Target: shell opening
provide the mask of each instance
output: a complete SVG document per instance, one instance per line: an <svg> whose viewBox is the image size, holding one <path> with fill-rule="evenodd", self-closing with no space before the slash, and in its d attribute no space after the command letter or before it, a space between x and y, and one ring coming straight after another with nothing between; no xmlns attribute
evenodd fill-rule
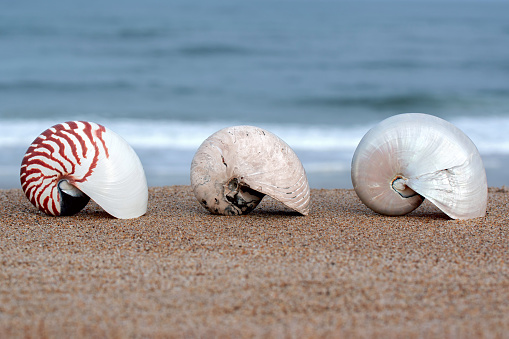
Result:
<svg viewBox="0 0 509 339"><path fill-rule="evenodd" d="M89 197L77 188L69 183L67 180L64 179L59 181L57 185L60 198L60 216L68 216L73 215L77 213L83 209L88 203L90 199Z"/></svg>
<svg viewBox="0 0 509 339"><path fill-rule="evenodd" d="M264 196L265 194L256 191L252 189L247 185L243 184L239 182L238 178L232 178L226 183L224 191L225 198L231 206L228 209L227 214L235 215L240 214L246 214L255 208Z"/></svg>
<svg viewBox="0 0 509 339"><path fill-rule="evenodd" d="M239 183L237 178L232 178L228 183L228 189L231 191L237 191Z"/></svg>
<svg viewBox="0 0 509 339"><path fill-rule="evenodd" d="M409 198L419 194L407 186L407 181L409 180L400 175L398 175L392 180L391 185L392 189L402 197L405 198Z"/></svg>
<svg viewBox="0 0 509 339"><path fill-rule="evenodd" d="M75 197L80 197L85 195L84 193L74 186L69 183L67 179L63 179L58 182L58 187L60 191L70 196Z"/></svg>

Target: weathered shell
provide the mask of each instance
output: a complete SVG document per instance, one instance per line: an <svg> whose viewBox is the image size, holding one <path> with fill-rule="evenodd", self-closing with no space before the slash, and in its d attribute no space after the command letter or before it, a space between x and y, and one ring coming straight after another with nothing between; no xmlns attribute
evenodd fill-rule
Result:
<svg viewBox="0 0 509 339"><path fill-rule="evenodd" d="M485 216L487 204L487 181L483 162L475 145L463 132L449 122L431 115L416 113L395 115L381 122L370 130L362 139L353 156L351 176L354 189L363 203L376 212L388 215L403 215L417 208L425 198L429 200L450 217L454 219L466 219Z"/></svg>
<svg viewBox="0 0 509 339"><path fill-rule="evenodd" d="M300 161L294 152L285 142L275 135L258 127L248 126L236 126L219 130L204 141L197 151L192 161L191 170L191 185L198 201L213 214L236 215L248 213L256 207L264 195L268 195L305 216L309 213L310 191L306 173Z"/></svg>
<svg viewBox="0 0 509 339"><path fill-rule="evenodd" d="M117 218L134 218L145 214L147 209L148 191L146 179L142 165L137 155L127 142L114 132L103 126L91 122L71 121L53 126L42 133L29 147L22 161L20 173L21 186L27 197L37 208L49 215L72 215L83 209L91 198L107 212Z"/></svg>

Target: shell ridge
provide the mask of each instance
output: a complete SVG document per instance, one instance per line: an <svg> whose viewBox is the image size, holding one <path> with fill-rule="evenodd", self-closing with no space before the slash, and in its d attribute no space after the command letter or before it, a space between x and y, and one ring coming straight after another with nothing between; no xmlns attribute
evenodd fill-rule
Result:
<svg viewBox="0 0 509 339"><path fill-rule="evenodd" d="M59 138L61 137L58 132L62 129L53 128L45 131L40 135L45 137L44 139L40 137L36 139L35 143L34 151L41 148L45 149L44 148L48 149L49 153L53 159L56 154L60 155L64 159L70 162L65 154L65 143ZM63 138L67 143L68 141L64 135ZM55 144L55 148L52 144ZM55 126L60 126L59 124Z"/></svg>
<svg viewBox="0 0 509 339"><path fill-rule="evenodd" d="M430 201L442 211L450 217L454 219L465 219L472 215L473 217L484 216L486 212L483 212L483 200L479 201L481 207L478 209L470 205L467 207L463 205L469 202L468 192L464 192L467 183L456 182L453 173L447 170L442 170L435 173L431 173L425 176L420 177L423 183L431 183L435 182L430 178L441 178L440 182L448 181L448 185L442 187L436 184L419 185L414 182L409 182L409 187L410 187ZM454 187L458 187L462 189L458 192L454 191Z"/></svg>
<svg viewBox="0 0 509 339"><path fill-rule="evenodd" d="M34 168L29 169L26 167L22 169L28 175L32 174L33 173L39 173L44 174L44 170L54 171L52 170L56 171L60 176L62 173L61 169L57 169L53 167L45 162L43 161L47 158L39 155L40 154L34 154L36 155L26 162L27 166L31 166Z"/></svg>
<svg viewBox="0 0 509 339"><path fill-rule="evenodd" d="M305 173L300 176L299 179L294 182L294 183L287 186L282 186L274 184L267 182L258 181L253 177L256 176L267 174L281 173L281 171L277 170L270 170L272 171L257 172L244 175L244 178L252 180L255 180L258 184L263 185L270 186L279 189L286 190L290 190L294 187L296 186L300 186L301 179L307 181L307 179L305 175ZM289 175L285 177L285 179L293 177L293 175Z"/></svg>
<svg viewBox="0 0 509 339"><path fill-rule="evenodd" d="M97 166L99 153L99 148L96 139L94 138L94 134L92 130L92 124L90 123L80 121L79 123L84 126L80 129L76 130L77 136L84 148L83 147L84 154L83 159L86 159L91 163L86 166L86 171L79 179L75 177L75 182L83 182L87 180L92 174ZM87 140L90 144L90 148L87 144ZM81 135L83 132L84 136Z"/></svg>
<svg viewBox="0 0 509 339"><path fill-rule="evenodd" d="M46 184L43 185L33 198L37 201L35 202L40 202L42 197L44 197L41 204L38 203L36 206L39 208L42 208L44 212L49 214L52 215L58 215L59 211L58 206L54 205L50 207L49 202L50 202L50 198L53 194L53 189L51 188L52 182L51 180L48 180ZM59 197L58 200L56 201L59 201Z"/></svg>
<svg viewBox="0 0 509 339"><path fill-rule="evenodd" d="M292 192L287 192L293 194L290 196L285 192L280 190L279 191L280 187L267 183L255 181L249 181L248 184L252 187L263 187L263 193L291 208L298 211L300 213L306 215L306 207L301 206L307 206L309 199L309 188L306 180L295 190ZM295 195L301 188L304 197L300 198ZM302 204L299 202L302 201ZM296 185L294 184L292 187Z"/></svg>
<svg viewBox="0 0 509 339"><path fill-rule="evenodd" d="M306 181L296 192L298 192L297 193L295 197L296 199L292 201L295 205L297 210L301 209L304 212L301 212L302 214L307 215L309 211L309 200L310 202L309 186Z"/></svg>
<svg viewBox="0 0 509 339"><path fill-rule="evenodd" d="M26 181L27 185L22 185L26 193L29 193L29 200L33 202L38 200L43 193L47 188L47 186L51 184L52 180L50 176L48 183L44 185L45 176L39 170L39 173L31 173L31 171L28 171L28 176ZM39 190L37 185L41 185L41 190ZM38 206L41 206L41 204L37 203Z"/></svg>
<svg viewBox="0 0 509 339"><path fill-rule="evenodd" d="M55 169L59 174L63 174L61 173L66 170L66 168L64 164L61 160L54 157L50 160L54 163L58 164L60 168L61 169L57 169L51 165L47 163L46 162L48 158L48 154L42 153L38 151L34 151L33 153L32 151L31 157L29 161L29 165L35 165L46 168L46 169L51 170Z"/></svg>
<svg viewBox="0 0 509 339"><path fill-rule="evenodd" d="M53 214L57 216L60 215L61 210L60 206L61 205L56 203L61 201L60 196L56 188L52 188L50 192L51 196L52 194L51 205L51 209ZM48 194L48 198L49 200L49 196Z"/></svg>
<svg viewBox="0 0 509 339"><path fill-rule="evenodd" d="M79 134L76 134L76 138L81 148L81 158L86 158L86 155L88 151L88 148L86 144L86 140ZM79 132L81 129L79 124L75 122L67 122L72 125L72 129L74 132L75 133L79 133ZM83 122L82 122L82 124L87 124Z"/></svg>
<svg viewBox="0 0 509 339"><path fill-rule="evenodd" d="M107 146L103 137L103 133L105 133L105 127L101 125L97 126L99 127L95 132L96 137L101 141L106 158L109 158L109 151Z"/></svg>
<svg viewBox="0 0 509 339"><path fill-rule="evenodd" d="M74 143L74 139L70 138L68 134L69 132L65 130L60 130L60 133L55 133L52 137L45 142L46 143L54 142L58 144L58 152L51 152L51 154L57 153L59 155L64 159L73 167L69 170L65 170L74 172L75 166L72 160L76 160L80 163L79 157L75 147L73 147ZM72 161L66 151L68 149L71 151Z"/></svg>
<svg viewBox="0 0 509 339"><path fill-rule="evenodd" d="M74 145L70 147L69 147L72 153L73 157L73 159L78 163L76 164L81 165L81 159L86 157L87 156L83 153L84 151L82 147L81 148L80 138L77 138L75 134L74 134L69 131L65 130L61 133L66 136L66 140L69 145ZM78 149L77 148L79 144L80 145L81 155L82 153L81 157L78 153ZM74 173L74 163L70 162L73 164L73 170L72 170Z"/></svg>

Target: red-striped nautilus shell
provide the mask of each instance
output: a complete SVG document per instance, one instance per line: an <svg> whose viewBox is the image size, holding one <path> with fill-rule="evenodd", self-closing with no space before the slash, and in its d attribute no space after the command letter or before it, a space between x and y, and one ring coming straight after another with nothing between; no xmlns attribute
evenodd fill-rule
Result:
<svg viewBox="0 0 509 339"><path fill-rule="evenodd" d="M21 186L27 197L38 209L52 216L72 215L78 212L92 199L112 216L123 219L139 217L147 212L148 188L143 167L136 153L126 141L117 134L105 127L96 123L80 121L70 121L53 126L37 137L29 147L22 161L20 173Z"/></svg>

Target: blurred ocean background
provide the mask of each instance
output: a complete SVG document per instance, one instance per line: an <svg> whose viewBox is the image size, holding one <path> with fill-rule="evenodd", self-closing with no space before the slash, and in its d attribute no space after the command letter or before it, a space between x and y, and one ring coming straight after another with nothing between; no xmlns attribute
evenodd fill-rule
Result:
<svg viewBox="0 0 509 339"><path fill-rule="evenodd" d="M421 112L435 115L454 123L472 139L482 154L490 186L509 185L509 9L509 1L391 1L263 0L251 1L229 0L152 0L136 1L4 0L0 12L0 188L19 188L19 165L29 144L44 130L57 123L78 119L101 123L121 135L133 146L143 163L150 186L189 184L190 164L195 151L204 139L221 128L238 124L252 124L268 129L286 141L299 154L313 188L351 188L350 165L355 147L366 132L384 118L404 112Z"/></svg>

